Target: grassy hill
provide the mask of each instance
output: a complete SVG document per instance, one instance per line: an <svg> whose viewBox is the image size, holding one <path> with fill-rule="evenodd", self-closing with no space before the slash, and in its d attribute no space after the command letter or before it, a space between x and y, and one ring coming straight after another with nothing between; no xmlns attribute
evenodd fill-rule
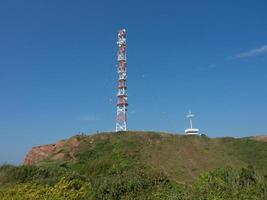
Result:
<svg viewBox="0 0 267 200"><path fill-rule="evenodd" d="M201 172L227 166L238 168L246 167L253 164L257 170L267 175L267 143L256 141L249 138L241 138L237 139L233 138L212 138L194 136L178 135L164 133L144 132L123 132L121 133L104 133L91 136L75 136L80 142L78 150L74 150L72 144L67 142L56 154L51 154L51 159L58 154L63 152L65 156L59 160L52 160L48 159L38 164L41 165L72 162L75 163L69 155L73 153L77 163L82 160L84 161L83 165L90 163L88 167L92 167L97 163L98 167L103 165L109 168L124 164L133 165L140 164L163 172L175 181L182 183L192 182ZM74 139L72 137L70 141Z"/></svg>
<svg viewBox="0 0 267 200"><path fill-rule="evenodd" d="M253 165L253 173L250 171L246 172L246 176L257 174L259 181L264 180L267 174L267 143L249 138L215 138L213 139L205 137L178 135L164 133L146 132L122 132L120 133L102 133L90 136L83 135L75 136L66 141L54 152L47 158L38 162L35 166L23 166L17 167L5 165L0 168L0 198L2 190L3 195L12 193L11 189L15 186L30 188L34 186L33 191L40 191L45 186L47 190L55 192L55 187L61 192L57 198L52 194L54 199L155 199L190 199L190 195L195 192L188 192L190 188L194 187L204 172L213 171L209 176L213 176L215 171L216 176L226 176L224 170L217 173L216 169L227 169L227 178L231 172L231 177L237 177L235 181L244 175L244 170ZM64 197L67 193L61 194L62 185L71 188L70 191L77 186L80 195ZM22 189L21 193L26 192ZM226 185L230 185L227 181ZM75 146L73 141L76 141Z"/></svg>

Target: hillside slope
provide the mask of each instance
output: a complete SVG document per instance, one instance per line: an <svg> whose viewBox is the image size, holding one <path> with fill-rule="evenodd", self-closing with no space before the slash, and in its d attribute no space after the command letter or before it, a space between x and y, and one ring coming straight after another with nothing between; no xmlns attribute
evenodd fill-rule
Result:
<svg viewBox="0 0 267 200"><path fill-rule="evenodd" d="M159 200L163 199L174 200L193 200L224 199L229 200L256 199L267 200L267 143L250 138L220 138L212 139L205 137L178 135L164 133L144 132L122 132L118 133L104 133L93 135L78 135L66 140L62 140L55 144L33 147L25 159L25 166L0 165L0 200L87 200L120 199Z"/></svg>
<svg viewBox="0 0 267 200"><path fill-rule="evenodd" d="M204 137L177 135L164 133L144 132L125 132L123 133L103 133L90 136L75 136L67 140L63 141L51 146L42 151L42 147L39 147L39 152L34 148L28 155L25 160L25 164L49 165L59 163L63 164L69 162L79 166L80 161L86 162L89 168L98 165L112 169L118 166L126 166L130 167L137 164L151 168L164 173L172 180L179 183L190 183L202 172L224 167L242 168L252 165L263 174L267 174L267 144L263 142L252 140L249 138L242 138L238 139L230 138L218 138L212 139Z"/></svg>

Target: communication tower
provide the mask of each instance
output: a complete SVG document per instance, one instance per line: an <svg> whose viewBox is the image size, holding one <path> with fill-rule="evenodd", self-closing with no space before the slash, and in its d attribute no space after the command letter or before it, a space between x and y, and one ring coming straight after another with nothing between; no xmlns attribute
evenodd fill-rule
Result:
<svg viewBox="0 0 267 200"><path fill-rule="evenodd" d="M128 96L126 92L127 88L126 86L127 72L126 50L127 49L126 40L126 31L125 29L121 29L118 33L118 39L117 43L118 47L117 59L118 63L118 73L119 81L117 97L117 105L116 126L116 132L121 131L126 131L127 129L127 115L126 117L128 102Z"/></svg>

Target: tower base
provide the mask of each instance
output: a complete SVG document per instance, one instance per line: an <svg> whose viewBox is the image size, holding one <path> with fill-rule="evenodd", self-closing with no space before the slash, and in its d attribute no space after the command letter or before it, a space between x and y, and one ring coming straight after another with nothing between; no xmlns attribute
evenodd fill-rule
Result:
<svg viewBox="0 0 267 200"><path fill-rule="evenodd" d="M186 129L185 132L187 135L199 135L199 129L188 128L190 129Z"/></svg>

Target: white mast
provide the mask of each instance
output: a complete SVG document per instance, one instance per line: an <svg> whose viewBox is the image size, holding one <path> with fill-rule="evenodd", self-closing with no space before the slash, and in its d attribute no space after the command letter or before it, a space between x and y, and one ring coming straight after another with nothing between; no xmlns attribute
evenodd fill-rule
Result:
<svg viewBox="0 0 267 200"><path fill-rule="evenodd" d="M192 130L193 127L192 118L195 116L190 110L187 116L188 120L189 118L190 123L190 127Z"/></svg>
<svg viewBox="0 0 267 200"><path fill-rule="evenodd" d="M198 135L199 133L199 129L193 128L193 117L195 116L190 110L186 117L188 118L190 123L190 127L189 128L185 130L185 133L188 135Z"/></svg>

